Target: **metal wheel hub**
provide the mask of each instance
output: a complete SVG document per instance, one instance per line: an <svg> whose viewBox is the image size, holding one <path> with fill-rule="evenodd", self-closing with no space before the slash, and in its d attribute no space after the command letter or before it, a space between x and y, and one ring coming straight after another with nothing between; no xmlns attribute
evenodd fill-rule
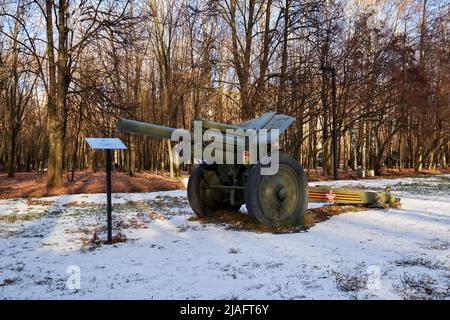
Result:
<svg viewBox="0 0 450 320"><path fill-rule="evenodd" d="M264 176L262 177L259 189L259 198L262 210L266 216L278 219L284 219L290 217L295 211L300 200L300 182L295 173L289 166L284 165L280 165L278 174L270 176Z"/></svg>
<svg viewBox="0 0 450 320"><path fill-rule="evenodd" d="M288 189L283 186L284 187L281 187L278 191L278 198L283 201L287 199L289 191L288 190Z"/></svg>

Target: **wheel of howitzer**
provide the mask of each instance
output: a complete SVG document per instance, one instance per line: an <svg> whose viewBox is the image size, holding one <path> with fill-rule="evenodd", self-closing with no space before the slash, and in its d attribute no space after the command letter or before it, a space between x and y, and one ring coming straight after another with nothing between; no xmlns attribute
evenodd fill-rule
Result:
<svg viewBox="0 0 450 320"><path fill-rule="evenodd" d="M213 170L208 170L202 165L198 165L193 171L190 176L188 181L187 192L188 200L191 207L195 214L200 217L204 217L212 214L220 210L238 211L242 205L231 205L228 199L229 197L225 196L223 192L218 189L212 188L209 187L212 182L217 181L217 172Z"/></svg>
<svg viewBox="0 0 450 320"><path fill-rule="evenodd" d="M307 180L303 169L298 162L291 158L280 154L279 170L277 174L273 175L261 175L261 164L254 165L249 171L244 193L247 210L250 216L262 223L270 226L275 227L285 224L293 224L301 222L306 212L307 206Z"/></svg>

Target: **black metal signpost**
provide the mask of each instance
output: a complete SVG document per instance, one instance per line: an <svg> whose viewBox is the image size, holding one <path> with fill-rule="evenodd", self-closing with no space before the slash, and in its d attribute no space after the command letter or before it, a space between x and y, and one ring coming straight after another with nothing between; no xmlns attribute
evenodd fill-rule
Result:
<svg viewBox="0 0 450 320"><path fill-rule="evenodd" d="M112 170L112 150L127 149L127 148L121 140L117 138L85 138L86 141L91 148L95 150L99 149L106 150L106 182L107 204L107 243L112 243L112 195L111 197L112 189L112 180L111 176Z"/></svg>

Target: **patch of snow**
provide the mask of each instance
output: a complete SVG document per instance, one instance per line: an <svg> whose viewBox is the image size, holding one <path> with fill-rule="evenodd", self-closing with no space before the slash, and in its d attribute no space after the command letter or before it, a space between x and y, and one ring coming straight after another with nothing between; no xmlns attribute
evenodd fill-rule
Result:
<svg viewBox="0 0 450 320"><path fill-rule="evenodd" d="M443 298L450 298L444 288L450 288L450 197L445 197L440 189L442 178L433 177L428 178L314 182L309 185L349 186L353 185L380 190L386 185L397 186L419 183L437 187L430 195L414 196L413 188L402 192L402 209L374 210L341 214L318 224L306 232L290 234L265 234L229 230L220 225L203 224L189 219L193 214L187 203L185 190L148 193L115 194L113 217L115 222L133 223L137 221L139 228L124 228L120 230L128 237L128 242L96 247L86 246L86 239L92 238L92 230L106 226L105 194L59 196L38 199L40 204L30 204L25 200L0 200L0 215L18 214L17 222L0 219L0 299L263 299L401 299L405 297L400 287L405 283L405 275L418 276L425 274L435 280L435 289L444 290ZM349 279L356 274L370 283L352 291L345 291L341 282ZM439 267L433 268L419 264L409 265L400 261L417 258ZM80 270L80 287L74 286L72 270ZM19 218L31 210L40 212L33 219L25 220ZM322 205L315 203L308 206L315 207Z"/></svg>

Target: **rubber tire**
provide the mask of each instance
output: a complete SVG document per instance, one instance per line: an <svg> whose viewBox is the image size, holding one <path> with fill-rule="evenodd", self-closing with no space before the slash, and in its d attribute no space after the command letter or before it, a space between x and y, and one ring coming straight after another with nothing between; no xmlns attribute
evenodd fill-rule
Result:
<svg viewBox="0 0 450 320"><path fill-rule="evenodd" d="M306 176L302 167L295 159L284 155L280 155L279 163L281 168L282 165L291 167L295 172L299 180L301 197L298 205L294 213L287 218L280 221L274 221L271 217L267 217L261 207L259 199L259 190L262 177L261 174L261 163L256 164L249 170L244 192L245 201L248 213L253 219L258 221L262 224L273 227L277 227L284 224L295 224L300 223L306 213L308 202L308 186Z"/></svg>
<svg viewBox="0 0 450 320"><path fill-rule="evenodd" d="M202 197L202 191L203 171L204 169L200 166L196 166L189 177L187 188L187 194L189 203L192 209L197 216L202 217L206 216L211 213L215 212L215 208L207 205L204 201Z"/></svg>

